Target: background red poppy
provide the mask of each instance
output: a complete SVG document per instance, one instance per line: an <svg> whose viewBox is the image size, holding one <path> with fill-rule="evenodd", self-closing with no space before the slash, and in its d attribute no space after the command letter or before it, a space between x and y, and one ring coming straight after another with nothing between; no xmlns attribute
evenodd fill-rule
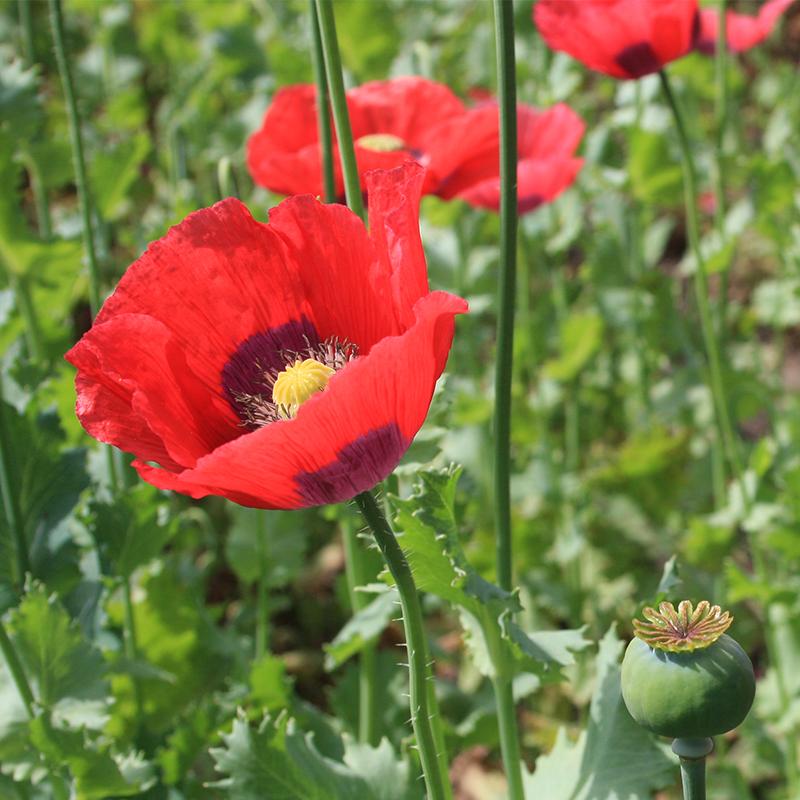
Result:
<svg viewBox="0 0 800 800"><path fill-rule="evenodd" d="M687 54L693 47L698 31L698 9L696 0L538 0L533 9L534 20L542 36L551 48L568 53L590 68L620 79L634 79L660 70L668 63Z"/></svg>

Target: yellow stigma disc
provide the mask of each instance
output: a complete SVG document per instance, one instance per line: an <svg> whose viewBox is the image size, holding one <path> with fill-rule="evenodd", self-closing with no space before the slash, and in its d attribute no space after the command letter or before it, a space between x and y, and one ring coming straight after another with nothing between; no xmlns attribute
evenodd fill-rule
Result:
<svg viewBox="0 0 800 800"><path fill-rule="evenodd" d="M405 142L400 138L392 134L384 133L376 133L374 134L368 134L360 137L355 141L360 147L377 152L392 152L401 150L405 148Z"/></svg>
<svg viewBox="0 0 800 800"><path fill-rule="evenodd" d="M273 385L272 398L278 409L280 416L290 419L296 415L300 405L316 393L325 389L330 378L334 374L335 370L312 358L308 358L304 360L297 360L278 374Z"/></svg>

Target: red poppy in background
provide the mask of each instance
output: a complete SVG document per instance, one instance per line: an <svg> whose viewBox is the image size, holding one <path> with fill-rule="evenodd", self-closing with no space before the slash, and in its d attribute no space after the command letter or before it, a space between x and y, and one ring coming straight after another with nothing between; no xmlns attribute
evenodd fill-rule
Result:
<svg viewBox="0 0 800 800"><path fill-rule="evenodd" d="M685 55L693 48L699 29L699 14L696 0L538 0L533 11L534 20L543 38L551 48L568 53L590 68L619 79L634 79L659 71L668 63Z"/></svg>
<svg viewBox="0 0 800 800"><path fill-rule="evenodd" d="M551 202L574 181L584 161L574 156L585 131L584 121L567 105L561 103L542 111L523 105L518 106L518 207L520 214L532 211L543 203ZM498 211L500 198L499 157L499 123L497 105L485 103L469 113L465 130L490 131L490 135L483 135L483 143L474 149L470 156L454 167L452 172L437 188L436 194L446 199L458 197L475 206Z"/></svg>
<svg viewBox="0 0 800 800"><path fill-rule="evenodd" d="M217 494L244 505L265 508L294 508L343 501L375 485L395 467L425 418L437 378L443 371L453 337L454 315L468 310L464 300L444 292L429 292L417 218L423 172L416 164L368 175L370 232L352 212L339 205L323 205L309 196L290 198L271 211L268 225L255 221L242 203L232 198L192 214L149 248L129 269L98 315L92 328L65 357L76 366L77 414L90 435L135 454L134 467L149 483L196 497Z"/></svg>
<svg viewBox="0 0 800 800"><path fill-rule="evenodd" d="M371 169L388 169L410 161L419 163L427 169L424 193L437 181L437 157L444 140L435 134L442 124L462 116L465 110L463 103L444 85L418 77L402 77L395 79L371 82L347 91L347 100L358 166L364 188L364 174ZM247 164L255 182L277 193L286 194L310 193L321 196L323 189L321 155L315 108L315 86L298 85L279 89L264 117L261 128L249 138L247 149ZM343 184L338 153L334 143L334 161L337 195L343 196ZM447 150L459 149L460 141L447 141Z"/></svg>
<svg viewBox="0 0 800 800"><path fill-rule="evenodd" d="M743 15L730 11L726 11L726 36L728 49L733 52L741 52L749 49L760 43L771 33L780 17L794 0L769 0L761 6L756 16ZM711 7L700 12L700 34L695 48L706 54L713 54L716 49L718 29L718 11Z"/></svg>

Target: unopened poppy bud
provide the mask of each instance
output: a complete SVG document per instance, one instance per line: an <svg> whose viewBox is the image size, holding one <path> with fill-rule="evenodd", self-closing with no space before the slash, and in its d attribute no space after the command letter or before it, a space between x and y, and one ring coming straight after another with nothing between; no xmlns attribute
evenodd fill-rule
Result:
<svg viewBox="0 0 800 800"><path fill-rule="evenodd" d="M628 646L622 664L622 695L629 712L637 723L656 734L676 738L704 738L722 734L738 726L750 710L755 695L755 679L750 659L738 643L725 633L732 622L731 615L703 600L694 609L690 601L682 601L676 611L671 603L661 603L658 611L647 607L643 613L647 621L634 620L635 637Z"/></svg>

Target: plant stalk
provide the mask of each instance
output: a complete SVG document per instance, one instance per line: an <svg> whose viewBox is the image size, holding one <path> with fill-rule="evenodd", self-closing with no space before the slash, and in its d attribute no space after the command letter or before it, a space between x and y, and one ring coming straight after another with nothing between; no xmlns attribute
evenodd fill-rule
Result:
<svg viewBox="0 0 800 800"><path fill-rule="evenodd" d="M689 141L681 112L670 85L666 71L662 70L659 75L663 92L672 113L678 136L681 152L684 181L687 232L690 246L695 261L694 278L694 289L700 320L708 368L708 378L713 400L718 434L734 476L740 486L744 500L748 503L748 493L743 477L743 467L730 417L721 364L720 355L709 302L707 277L703 258L700 249L699 217L696 174Z"/></svg>
<svg viewBox="0 0 800 800"><path fill-rule="evenodd" d="M510 490L510 452L514 322L516 286L517 186L517 127L513 3L508 0L493 0L497 65L500 127L500 271L498 293L497 338L497 353L495 379L494 440L494 472L497 575L499 586L508 591L512 588L513 578L512 536Z"/></svg>
<svg viewBox="0 0 800 800"><path fill-rule="evenodd" d="M64 27L61 0L48 0L57 62L64 93L68 115L72 151L82 225L83 238L89 276L89 296L92 313L96 315L100 307L102 298L100 272L95 247L92 223L92 213L84 155L80 116L79 116L73 82L65 45Z"/></svg>
<svg viewBox="0 0 800 800"><path fill-rule="evenodd" d="M377 745L378 722L376 663L376 650L374 644L367 644L362 650L359 657L359 720L358 729L359 741L373 745ZM366 567L363 546L359 540L355 526L350 518L344 518L341 524L345 556L346 575L351 606L354 613L367 606L368 600L364 593L357 591L357 587L362 586L370 580Z"/></svg>
<svg viewBox="0 0 800 800"><path fill-rule="evenodd" d="M33 29L33 25L31 11L32 0L18 0L18 8L20 25L25 59L28 66L32 66L36 62Z"/></svg>
<svg viewBox="0 0 800 800"><path fill-rule="evenodd" d="M679 756L683 789L684 800L706 800L706 757L712 752L714 747L713 740L709 738L701 739L693 739L675 738L672 744L672 751Z"/></svg>
<svg viewBox="0 0 800 800"><path fill-rule="evenodd" d="M727 0L718 0L718 25L715 58L716 105L715 109L716 125L716 157L714 178L715 204L715 225L719 235L724 236L726 209L726 185L725 172L726 168L724 148L729 116L728 110L729 96L727 77ZM720 292L718 306L718 329L721 343L726 339L726 322L730 265L727 263L720 276Z"/></svg>
<svg viewBox="0 0 800 800"><path fill-rule="evenodd" d="M25 582L26 574L30 572L30 564L27 541L20 506L12 482L13 460L11 450L10 434L6 416L7 407L2 396L2 384L0 384L0 489L7 523L14 541L14 545L16 564L16 579L17 587L21 592Z"/></svg>
<svg viewBox="0 0 800 800"><path fill-rule="evenodd" d="M0 648L12 679L23 702L27 714L30 719L34 719L34 697L15 648L1 620L0 621Z"/></svg>
<svg viewBox="0 0 800 800"><path fill-rule="evenodd" d="M411 719L415 733L429 800L448 800L453 796L449 782L445 753L437 748L436 737L433 726L434 717L439 715L438 708L431 702L432 694L428 688L429 670L426 641L419 595L409 565L385 516L371 493L365 492L355 497L355 501L369 526L398 589L400 597L409 663Z"/></svg>
<svg viewBox="0 0 800 800"><path fill-rule="evenodd" d="M316 100L318 132L321 150L324 199L326 203L332 203L337 201L334 168L330 111L330 102L328 92L328 84L325 69L325 61L318 15L315 0L309 0L313 42L312 57L316 89Z"/></svg>
<svg viewBox="0 0 800 800"><path fill-rule="evenodd" d="M364 220L365 215L361 189L346 98L339 51L332 0L316 0L316 6L329 91L344 180L346 201L351 210Z"/></svg>

